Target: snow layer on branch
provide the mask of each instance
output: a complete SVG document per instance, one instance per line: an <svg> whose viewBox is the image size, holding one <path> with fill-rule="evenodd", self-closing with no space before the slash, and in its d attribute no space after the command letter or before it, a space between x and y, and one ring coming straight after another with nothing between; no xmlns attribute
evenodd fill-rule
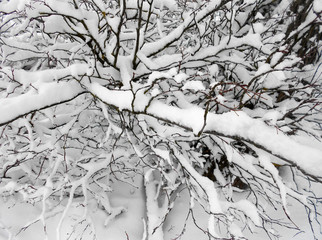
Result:
<svg viewBox="0 0 322 240"><path fill-rule="evenodd" d="M215 190L214 182L209 179L206 177L200 175L191 165L186 158L177 151L175 154L178 159L183 167L202 189L207 196L209 205L210 214L208 222L208 230L211 235L219 238L219 236L216 231L215 228L216 223L215 222L215 218L214 214L218 214L223 213L221 206L216 189Z"/></svg>
<svg viewBox="0 0 322 240"><path fill-rule="evenodd" d="M89 90L100 98L104 102L115 106L119 108L119 110L127 109L131 109L131 105L133 97L132 93L129 91L121 91L123 90L117 91L113 91L103 87L97 83L93 83L93 84L89 86Z"/></svg>
<svg viewBox="0 0 322 240"><path fill-rule="evenodd" d="M239 201L232 204L231 203L232 207L233 207L243 212L257 225L261 224L260 223L260 218L258 213L257 210L256 206L249 201L245 199L243 199Z"/></svg>
<svg viewBox="0 0 322 240"><path fill-rule="evenodd" d="M147 113L152 115L158 118L169 120L171 122L178 125L187 127L191 129L192 129L193 133L196 134L200 131L203 126L204 122L204 112L201 108L195 107L191 107L187 109L180 109L176 107L170 106L167 105L160 102L154 101L148 109Z"/></svg>
<svg viewBox="0 0 322 240"><path fill-rule="evenodd" d="M75 64L63 69L49 69L40 71L32 72L26 71L22 69L16 70L14 70L14 74L15 80L20 82L25 87L35 83L40 84L44 83L45 82L51 82L59 80L69 76L78 77L82 75L86 75L89 71L90 69L88 65L84 64ZM12 69L8 68L3 70L5 71L5 72L10 75L11 70ZM38 85L33 85L36 86Z"/></svg>
<svg viewBox="0 0 322 240"><path fill-rule="evenodd" d="M11 39L1 39L2 42L1 49L3 56L4 59L9 59L12 61L21 61L31 57L38 57L44 55L34 46L32 46L21 41L19 41L9 38ZM13 35L14 33L15 32L10 33ZM19 51L16 50L19 49Z"/></svg>
<svg viewBox="0 0 322 240"><path fill-rule="evenodd" d="M304 170L309 173L319 177L322 170L322 151L318 149L309 146L305 146L301 144L280 132L276 131L276 129L268 126L262 121L249 117L245 112L238 112L238 116L235 112L230 112L221 115L209 114L207 124L205 131L215 131L219 133L222 133L227 136L239 136L256 144L262 146L273 153L282 157L290 161Z"/></svg>
<svg viewBox="0 0 322 240"><path fill-rule="evenodd" d="M191 165L186 159L185 157L178 152L174 153L184 168L188 171L191 176L202 188L205 192L208 198L210 212L214 214L222 213L221 205L218 198L217 192L215 188L214 182L209 179L206 177L200 175Z"/></svg>
<svg viewBox="0 0 322 240"><path fill-rule="evenodd" d="M177 4L175 0L158 0L154 1L154 6L158 8L163 9L163 7L165 7L172 11L176 10L177 8Z"/></svg>
<svg viewBox="0 0 322 240"><path fill-rule="evenodd" d="M70 29L69 27L61 16L53 15L46 19L45 30L45 31L49 33L53 33L62 31L66 31L66 32Z"/></svg>
<svg viewBox="0 0 322 240"><path fill-rule="evenodd" d="M282 180L277 169L276 168L272 163L271 158L270 160L269 156L263 154L259 156L260 163L263 165L264 169L268 171L269 172L276 183L277 187L278 186L282 201L283 207L284 205L285 210L287 209L286 198L286 190Z"/></svg>
<svg viewBox="0 0 322 240"><path fill-rule="evenodd" d="M58 12L60 15L64 15L73 17L77 19L83 19L82 11L81 11L78 9L73 8L73 4L72 6L69 2L58 0L47 0L46 3L50 8L50 11ZM48 9L49 11L49 8Z"/></svg>
<svg viewBox="0 0 322 240"><path fill-rule="evenodd" d="M173 42L177 39L179 39L184 31L191 26L192 22L194 21L198 22L206 16L217 8L217 6L222 2L219 0L212 0L214 1L210 1L208 5L195 16L192 14L188 17L185 20L185 21L169 34L166 36L162 38L157 41L147 44L146 43L142 49L142 53L146 56L149 56L159 52L163 50L168 44Z"/></svg>
<svg viewBox="0 0 322 240"><path fill-rule="evenodd" d="M194 91L198 91L201 90L199 91L205 90L205 87L201 81L193 80L194 81L189 81L186 83L184 85L182 89L184 90L189 89Z"/></svg>
<svg viewBox="0 0 322 240"><path fill-rule="evenodd" d="M206 126L203 132L218 134L224 136L242 138L270 151L274 154L282 157L293 164L298 166L306 172L315 176L320 176L322 169L322 150L309 146L305 146L280 132L277 132L275 128L268 126L261 120L252 118L243 112L227 112L229 113L219 114L208 113ZM191 130L196 134L202 129L204 122L204 110L198 107L193 107L186 109L181 109L177 107L169 106L159 101L153 101L145 113L144 111L148 97L142 95L140 100L136 100L135 109L137 111L175 124ZM111 104L122 109L132 110L132 93L129 91L111 91L97 84L92 84L89 89L107 104Z"/></svg>
<svg viewBox="0 0 322 240"><path fill-rule="evenodd" d="M37 92L31 91L21 95L15 97L0 99L0 112L3 114L0 114L0 125L7 123L19 117L34 111L72 99L84 91L77 82L65 82L57 83L51 82L53 83L44 83L39 86Z"/></svg>
<svg viewBox="0 0 322 240"><path fill-rule="evenodd" d="M238 38L233 36L231 37L227 36L223 38L220 44L212 47L205 48L196 53L193 59L205 59L210 57L215 56L225 49L229 49L231 48L233 49L239 47L243 45L248 45L261 50L266 53L269 53L270 51L267 47L263 45L260 35L261 34L254 34L250 33L245 36L240 38Z"/></svg>
<svg viewBox="0 0 322 240"><path fill-rule="evenodd" d="M319 0L315 0L313 3L313 7L314 11L318 13L321 12L322 12L322 2Z"/></svg>
<svg viewBox="0 0 322 240"><path fill-rule="evenodd" d="M0 9L5 12L9 12L16 11L16 10L20 11L24 9L25 5L28 1L24 0L13 0L7 1L5 0L0 2Z"/></svg>

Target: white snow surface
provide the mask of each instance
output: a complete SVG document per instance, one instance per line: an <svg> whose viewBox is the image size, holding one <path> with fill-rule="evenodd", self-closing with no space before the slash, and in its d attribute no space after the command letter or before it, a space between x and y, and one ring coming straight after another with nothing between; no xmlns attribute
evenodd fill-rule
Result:
<svg viewBox="0 0 322 240"><path fill-rule="evenodd" d="M207 124L204 130L208 132L214 131L225 136L232 136L241 137L246 140L259 144L269 150L274 154L278 155L294 163L308 173L318 176L322 171L322 150L301 144L273 128L266 125L260 120L252 118L243 112L230 112L222 114L215 114L209 113L207 117ZM37 91L30 91L22 95L6 98L0 100L0 111L7 114L0 114L0 124L3 124L32 111L51 105L71 99L84 91L77 82L50 82L40 84ZM190 129L197 135L204 125L204 110L194 106L184 109L177 108L155 100L148 108L146 114L169 121ZM96 83L88 85L88 89L106 103L117 107L121 110L123 109L132 110L133 106L135 111L143 112L150 98L142 93L136 96L135 102L132 107L133 95L131 91L120 90L116 91L109 90ZM275 116L271 120L276 121Z"/></svg>
<svg viewBox="0 0 322 240"><path fill-rule="evenodd" d="M199 91L205 90L205 87L202 82L197 80L192 80L194 81L189 81L185 83L182 89L185 90L190 89L188 90Z"/></svg>
<svg viewBox="0 0 322 240"><path fill-rule="evenodd" d="M96 202L87 202L86 195L84 202L71 197L57 207L56 212L48 213L51 217L44 222L46 207L46 198L51 194L53 181L50 176L44 186L35 191L34 196L44 196L43 202L34 205L22 202L19 198L0 198L0 240L73 239L72 234L79 235L85 232L83 239L87 239L87 231L96 230L96 239L131 240L158 240L179 239L183 240L198 239L202 240L210 237L197 229L190 216L187 225L183 227L190 206L194 205L195 216L202 229L207 229L211 235L220 238L221 234L216 227L215 214L224 214L229 207L245 213L255 225L260 225L260 219L255 206L243 197L234 202L223 202L218 193L214 182L198 173L188 159L178 151L174 153L181 165L204 192L209 204L209 215L205 214L204 210L184 188L175 203L175 208L170 213L162 228L154 228L161 225L163 215L167 213L167 205L160 207L156 199L158 193L157 182L152 177L153 168L142 178L135 179L136 188L121 182L113 183L114 193L100 193L103 210L97 207ZM67 77L78 78L83 75L91 75L94 70L87 65L76 64L64 69L30 72L22 70L15 71L16 80L23 85L23 90L30 89L19 96L13 95L0 99L0 126L31 112L68 101L87 91L100 99L103 103L114 106L119 110L127 110L137 113L138 117L155 117L149 121L163 120L181 128L179 130L169 127L164 132L165 137L180 131L192 131L196 136L202 132L218 134L218 136L242 139L268 151L295 165L312 176L322 176L322 150L320 142L312 144L304 135L288 137L272 126L268 126L264 121L274 125L282 114L277 111L269 111L261 118L256 119L244 112L232 112L216 114L210 112L206 115L203 109L188 103L178 97L178 108L153 98L161 92L155 87L148 95L142 90L128 90L135 72L131 67L132 56L119 57L117 64L124 87L118 90L110 90L95 82L82 85L76 81L59 81ZM183 23L167 35L159 40L144 44L137 55L147 69L152 70L168 66L181 59L180 55L170 57L165 55L152 61L149 57L157 54L166 46L181 37L182 31L195 21L198 22L221 3L221 0L209 0L207 7L195 14L187 14L183 16ZM212 58L226 48L234 48L244 45L250 45L265 52L270 53L268 48L263 45L260 34L265 30L262 23L254 23L254 32L250 31L244 38L224 37L219 45L200 51L190 58L194 60ZM173 68L166 72L153 72L149 77L148 84L163 78L171 78L179 84L183 83L183 90L201 91L206 90L202 81L187 81L189 76L184 73L179 73ZM282 53L278 53L273 56L271 63L260 66L255 76L263 75L265 88L273 88L281 86L286 78L282 71L273 71L272 66L278 63ZM283 207L288 210L287 194L292 195L282 181L269 155L261 153L258 160L265 170L271 174L271 181L275 182L281 195ZM70 197L79 186L85 188L86 183L95 172L108 166L110 157L106 157L102 162L77 164L88 172L83 178L71 184ZM227 156L229 161L242 165L255 176L258 172L252 163L254 159L250 156L243 158L227 145ZM45 0L51 8L74 18L83 19L82 11L73 11L72 5L63 1ZM0 1L0 9L8 11L23 10L28 0ZM176 9L176 0L155 0L153 4L158 8ZM99 35L95 28L98 24L97 20L88 15L88 19L83 20L91 27L88 31L99 41ZM57 26L57 22L64 23L55 16L46 24L46 30L53 32L62 28ZM33 137L30 123L25 119L20 119L19 124L26 127L30 141L30 150L33 150ZM19 184L12 181L0 188L0 192L21 190ZM152 148L156 154L171 164L172 160L167 150ZM88 226L79 221L76 229L71 227L75 223L75 219L82 219L82 215L87 217L82 220L92 223L95 228L86 230ZM60 130L62 134L68 133L77 118L72 118ZM218 77L219 66L215 64L208 68L211 77ZM314 0L313 8L315 12L322 12L322 4L320 0ZM239 226L233 224L230 230L238 236L244 236ZM116 17L108 20L115 32L120 19ZM222 185L226 185L226 180L217 169L215 176ZM277 67L281 69L299 60L280 63ZM262 234L253 233L250 239L262 239ZM302 222L300 213L295 212L295 221ZM104 1L94 0L101 8L105 8ZM137 0L127 0L127 4L137 6ZM223 103L227 100L218 94L217 101ZM11 54L10 49L4 49L6 54ZM135 149L140 158L143 154ZM292 202L292 207L296 209L297 204ZM145 223L143 219L149 219L149 224ZM121 38L130 37L124 33ZM248 0L247 3L252 3L256 0ZM245 80L251 77L244 74ZM163 26L159 26L161 35ZM105 117L109 119L105 108ZM184 227L184 236L180 235ZM258 13L256 18L263 18ZM236 61L243 61L234 56ZM303 23L300 28L307 27ZM82 33L82 29L74 28ZM305 234L304 239L310 239ZM54 169L59 165L58 160ZM107 56L111 55L107 49ZM151 189L147 193L144 189Z"/></svg>
<svg viewBox="0 0 322 240"><path fill-rule="evenodd" d="M322 2L319 0L314 0L313 5L314 11L318 13L321 13L322 11Z"/></svg>
<svg viewBox="0 0 322 240"><path fill-rule="evenodd" d="M224 136L235 136L262 146L273 153L282 157L298 166L309 174L319 176L322 171L322 150L312 147L303 145L291 138L285 135L281 132L277 132L275 128L267 126L263 121L257 119L253 119L244 112L227 112L229 113L219 114L208 113L207 120L207 124L204 130L206 132L215 132ZM204 125L204 110L198 107L193 107L186 109L182 109L167 105L159 101L153 101L147 110L145 114L149 115L169 121L190 129L197 135ZM97 84L93 84L89 87L91 91L106 103L116 106L122 109L132 110L132 99L130 91L111 91ZM136 96L135 110L143 112L149 99L146 95Z"/></svg>
<svg viewBox="0 0 322 240"><path fill-rule="evenodd" d="M61 83L54 82L49 83L43 83L39 85L37 91L28 91L27 93L17 96L6 98L0 99L0 112L2 113L0 116L0 125L8 122L21 116L36 110L40 109L63 102L72 99L84 91L77 82L59 82Z"/></svg>
<svg viewBox="0 0 322 240"><path fill-rule="evenodd" d="M96 237L97 240L106 240L106 238L116 240L122 240L127 239L127 234L130 240L142 240L144 235L143 231L144 227L142 220L145 216L145 197L143 193L143 184L140 188L133 191L130 186L124 183L118 182L113 185L114 190L113 194L109 193L110 205L117 207L125 206L127 210L112 221L105 227L103 223L107 215L104 211L98 208L91 202L88 203L88 217L84 224L79 224L74 230L72 225L76 223L75 218L80 217L84 214L84 208L79 201L75 201L67 215L61 229L63 238L73 240L84 233L83 239L91 239L94 237L88 233L93 230L90 226L85 233L86 221L95 225ZM41 205L38 204L34 205L26 203L16 202L17 199L7 198L0 198L0 240L6 240L10 239L10 233L13 240L41 240L45 239L52 240L57 240L56 230L57 224L61 216L62 207L56 211L51 213L47 213L46 225L47 239L44 231L44 227L40 221L34 222L39 216L41 212ZM173 209L169 214L163 228L164 232L164 240L169 240L176 239L180 234L184 226L189 208L189 193L184 189L178 196ZM279 240L309 240L313 238L310 232L310 227L303 215L306 213L300 209L297 202L290 201L290 207L292 210L292 218L301 228L302 232L293 231L286 229L275 228L282 236ZM191 239L205 240L209 239L208 236L198 229L191 217L188 219L186 229L180 240L193 240ZM208 218L199 204L195 204L194 209L194 216L199 226L203 229L207 229L209 223ZM241 234L239 226L233 225L234 231L239 236L243 235L249 240L268 239L267 235L259 229L252 233L248 233L245 229ZM256 215L251 204L245 200L241 193L240 200L235 203L235 207L246 211L256 221ZM285 214L280 211L273 214L279 218ZM28 223L34 223L23 231L19 231L22 227L27 226ZM273 213L273 209L266 207L266 211ZM316 189L316 193L321 195L321 189ZM143 180L137 179L137 184Z"/></svg>

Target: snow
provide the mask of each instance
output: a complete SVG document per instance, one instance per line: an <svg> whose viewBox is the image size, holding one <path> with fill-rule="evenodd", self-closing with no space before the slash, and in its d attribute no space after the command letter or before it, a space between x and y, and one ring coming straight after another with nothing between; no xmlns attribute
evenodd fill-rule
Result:
<svg viewBox="0 0 322 240"><path fill-rule="evenodd" d="M305 146L291 139L282 133L276 131L276 129L266 126L264 122L249 117L246 113L238 112L238 117L234 111L220 115L208 115L207 125L204 131L215 131L219 133L222 133L227 136L238 136L242 137L247 141L255 142L269 150L274 154L280 155L301 168L307 172L318 176L322 169L322 151L313 147ZM292 152L288 150L292 148Z"/></svg>
<svg viewBox="0 0 322 240"><path fill-rule="evenodd" d="M120 110L127 109L131 106L133 96L131 92L127 91L119 90L121 91L115 91L107 90L109 89L103 87L99 84L97 83L93 83L88 87L90 91L94 93L96 95L102 100L107 103L118 107Z"/></svg>
<svg viewBox="0 0 322 240"><path fill-rule="evenodd" d="M153 96L153 97L158 95L159 93L160 95L160 90L156 88L154 88L151 92L151 96Z"/></svg>
<svg viewBox="0 0 322 240"><path fill-rule="evenodd" d="M277 64L280 59L284 56L284 53L282 52L278 52L274 54L271 59L270 65L273 66Z"/></svg>
<svg viewBox="0 0 322 240"><path fill-rule="evenodd" d="M42 84L43 83L53 82L56 81L69 77L70 75L76 78L83 75L87 74L91 69L87 64L74 64L70 66L62 69L51 69L36 71L34 72L26 71L22 69L15 69L13 73L16 80L21 83L24 87L25 88L31 84L32 84L37 87L37 86ZM12 76L11 70L10 68L6 68L2 70L7 74Z"/></svg>
<svg viewBox="0 0 322 240"><path fill-rule="evenodd" d="M208 67L210 75L216 77L219 73L219 68L217 64L214 64Z"/></svg>
<svg viewBox="0 0 322 240"><path fill-rule="evenodd" d="M43 83L38 86L37 93L30 91L24 94L17 96L8 98L4 98L0 99L0 112L7 113L0 115L0 125L5 124L19 117L29 113L35 110L38 110L50 106L55 105L74 98L80 94L84 92L84 91L77 82L62 82L58 83L53 82L49 83Z"/></svg>
<svg viewBox="0 0 322 240"><path fill-rule="evenodd" d="M182 165L183 167L196 182L197 187L199 185L205 193L207 197L207 201L209 205L210 214L208 222L208 230L211 235L215 237L220 237L216 231L215 228L215 215L213 214L218 214L223 213L218 197L217 192L212 181L206 177L201 176L189 163L185 158L183 155L181 155L178 151L174 154L178 159Z"/></svg>
<svg viewBox="0 0 322 240"><path fill-rule="evenodd" d="M152 103L149 109L148 108L148 113L152 115L153 116L161 116L166 119L169 120L174 123L182 124L183 126L187 126L192 129L195 134L199 132L202 127L204 122L203 113L204 111L196 107L191 108L187 109L183 109L179 110L175 107L168 106L163 104L159 102L152 102Z"/></svg>
<svg viewBox="0 0 322 240"><path fill-rule="evenodd" d="M141 51L138 51L137 56L143 63L147 68L151 70L158 69L159 67L159 65L158 64L154 62L143 54ZM151 74L152 75L154 72Z"/></svg>
<svg viewBox="0 0 322 240"><path fill-rule="evenodd" d="M281 71L276 71L272 72L267 75L265 80L263 84L263 87L268 89L275 88L279 87L285 84L284 81L286 79L285 74Z"/></svg>
<svg viewBox="0 0 322 240"><path fill-rule="evenodd" d="M51 16L48 18L47 19L45 28L46 32L50 32L54 33L58 31L61 31L61 29L65 29L67 31L69 28L65 21L64 21L62 17L58 16Z"/></svg>
<svg viewBox="0 0 322 240"><path fill-rule="evenodd" d="M159 206L158 199L159 195L158 190L158 184L159 184L158 180L154 178L153 173L154 169L149 169L146 173L144 177L144 181L146 197L147 223L147 233L148 239L155 240L162 240L164 239L164 235L162 227L162 224L164 216L167 212L167 205L163 202L163 206Z"/></svg>
<svg viewBox="0 0 322 240"><path fill-rule="evenodd" d="M254 33L259 33L260 34L264 32L265 30L265 28L263 24L261 23L257 23L253 24Z"/></svg>
<svg viewBox="0 0 322 240"><path fill-rule="evenodd" d="M226 98L221 95L217 95L216 98L216 99L219 103L223 104L228 100Z"/></svg>
<svg viewBox="0 0 322 240"><path fill-rule="evenodd" d="M171 165L172 165L172 160L171 162L170 154L168 150L164 150L156 148L152 148L153 151L159 156L164 159Z"/></svg>
<svg viewBox="0 0 322 240"><path fill-rule="evenodd" d="M172 11L176 10L177 8L177 2L174 0L157 0L152 3L154 3L154 7L158 8L163 9L163 7L165 7Z"/></svg>
<svg viewBox="0 0 322 240"><path fill-rule="evenodd" d="M208 113L207 120L207 124L204 130L206 132L215 132L224 136L236 136L251 142L257 143L270 151L274 154L279 155L289 161L298 166L308 173L318 176L322 169L322 151L309 146L304 146L301 144L281 133L276 132L276 129L270 127L260 120L252 118L243 112L229 112L222 114L214 114ZM153 101L147 110L146 114L178 124L184 127L189 128L197 135L204 125L204 110L198 107L193 107L186 109L182 109L164 104L158 101ZM107 104L111 104L121 109L132 109L132 93L129 91L111 91L97 84L93 84L88 88ZM135 109L142 112L145 108L148 100L144 95L137 97L136 103L143 103L141 104L135 104ZM288 150L293 148L293 152Z"/></svg>
<svg viewBox="0 0 322 240"><path fill-rule="evenodd" d="M241 38L236 37L232 36L227 36L223 37L220 43L220 44L202 49L199 51L192 57L191 58L195 60L195 61L199 59L206 59L210 57L218 55L219 53L225 49L230 48L236 48L243 45L247 45L252 46L257 49L261 49L262 51L266 53L270 53L270 51L265 45L264 46L259 33L254 34L249 32L247 35ZM237 56L234 59L233 61L237 61L235 59ZM224 56L227 57L229 56Z"/></svg>
<svg viewBox="0 0 322 240"><path fill-rule="evenodd" d="M0 1L0 11L20 11L28 17L22 25L17 13L13 20L14 24L3 30L1 75L0 126L3 127L0 159L2 163L0 181L0 239L15 240L100 239L157 240L180 239L244 238L263 239L264 234L253 232L252 225L261 227L263 218L276 214L275 219L294 217L296 224L303 224L305 230L311 227L302 218L304 212L297 212L296 200L309 212L312 199L305 196L310 184L304 177L295 182L298 176L286 166L276 169L275 163L290 164L296 167L307 177L321 178L322 166L322 144L301 132L293 136L286 136L277 126L288 109L297 107L297 102L290 100L275 104L270 90L286 85L286 80L291 79L284 71L302 59L296 58L282 59L286 46L278 47L285 34L279 33L266 39L266 29L279 30L258 12L253 23L246 23L248 14L256 5L254 0L244 1L242 8L226 5L231 11L213 11L223 2L219 0L199 1L186 5L196 9L178 14L176 0L143 1L143 24L147 24L146 18L150 5L154 7L147 30L140 29L140 39L138 53L134 51L137 23L129 18L136 17L139 0L126 0L127 10L121 23L122 6L115 8L116 1L92 1L104 12L94 11L90 5L80 3L78 10L71 1L58 0L35 1ZM193 150L190 141L205 141L209 135L226 156L229 163L243 170L247 181L256 181L256 177L264 184L257 194L255 182L251 191L234 191L231 176L227 177L218 167L213 171L215 182L200 174L205 161ZM209 100L225 105L238 103L230 88L221 95L208 89L218 83L225 83L227 72L233 72L243 85L255 79L254 90L268 90L259 97L259 108L217 113L215 107L204 109ZM91 36L100 46L93 47L108 59L110 63L96 63L87 46ZM214 39L210 47L195 34L191 37L183 32L196 24L200 32ZM34 65L35 59L52 57L56 59L59 66L69 66L62 69L49 69L45 62ZM233 146L235 140L241 141L255 149L257 156L243 153ZM306 20L293 34L307 28L317 16L310 8ZM203 18L211 13L217 30L214 35L207 30L208 22ZM37 154L46 156L48 150L48 161L38 169L33 169L35 161L40 161ZM116 34L121 44L116 66L111 66L114 61ZM36 175L35 185L29 185L19 175ZM279 12L286 11L289 0L283 0L274 14L278 17ZM68 32L86 34L86 41L74 35L74 42L70 44ZM190 38L192 46L179 46L177 39ZM236 22L225 29L219 22L227 18ZM16 163L21 164L13 169L14 181L4 173ZM313 7L315 12L322 11L321 3L314 0ZM319 198L322 192L312 183L313 193ZM112 84L114 80L123 82L121 89ZM264 62L278 48L269 64ZM134 57L138 58L136 70L132 66ZM60 32L50 35L40 33L43 29L48 32ZM42 18L29 28L30 21ZM107 33L105 26L112 28L112 33ZM237 22L246 27L238 30ZM277 231L269 226L267 230L272 233ZM251 95L245 94L244 100L250 99ZM298 234L307 240L311 236ZM265 192L265 186L273 186ZM288 118L282 121L287 124ZM72 64L76 62L88 64Z"/></svg>
<svg viewBox="0 0 322 240"><path fill-rule="evenodd" d="M170 79L176 76L177 74L177 70L175 68L171 68L169 71L165 72L154 71L149 75L148 82L147 82L149 86L151 84L156 80L164 78L166 79ZM186 75L182 75L177 78L178 81L183 79L185 76Z"/></svg>
<svg viewBox="0 0 322 240"><path fill-rule="evenodd" d="M94 207L94 204L87 206L90 208L89 215L92 222L95 226L96 236L97 240L105 240L107 235L114 240L119 240L126 239L126 233L130 240L140 240L144 239L143 224L142 220L145 214L145 201L142 187L134 191L126 184L120 182L113 185L114 193L110 195L111 205L118 206L126 206L128 210L120 215L106 227L102 224L107 215L103 210ZM31 222L39 216L41 209L39 205L35 205L18 202L14 199L6 198L0 198L0 240L7 240L10 233L17 240L39 240L44 239L43 225L39 222L34 223L30 227L16 235L20 228ZM182 190L176 201L173 209L169 214L164 226L164 240L174 239L179 236L183 228L189 209L188 190ZM303 216L306 214L295 201L290 201L290 210L292 213L292 219L304 230L295 236L297 232L286 229L275 228L275 231L282 235L281 240L293 240L314 239L310 233L310 227ZM73 229L77 232L72 233L72 225L76 223L73 219L83 214L83 209L77 202L72 208L66 219L62 230L63 234L66 238L76 239L77 234L81 234L84 229L80 228ZM205 240L210 239L201 231L195 226L191 217L189 217L185 231L180 240L189 240L194 239ZM60 211L46 214L53 216L47 219L47 234L49 240L56 240L55 228L61 213ZM246 231L240 232L240 226L233 224L231 227L238 236L243 235L248 239L252 240L263 239L268 239L264 232L257 230L251 234ZM205 230L208 226L209 222L203 210L198 203L194 207L194 216L200 227ZM239 200L236 205L238 208L243 209L251 215L254 214L253 219L256 219L256 213L246 207L254 208L241 195ZM279 218L285 214L281 211L274 213ZM270 207L266 207L265 211L272 211ZM92 239L92 235L88 235L86 239ZM321 189L317 189L317 193L321 193ZM138 182L143 180L138 179Z"/></svg>
<svg viewBox="0 0 322 240"><path fill-rule="evenodd" d="M179 73L178 74L174 76L174 80L178 83L181 83L183 81L188 80L186 79L190 76L182 72L181 72Z"/></svg>
<svg viewBox="0 0 322 240"><path fill-rule="evenodd" d="M257 209L254 204L253 204L249 201L245 199L242 199L237 202L233 203L231 207L235 208L241 211L247 215L256 225L260 225L261 220L260 219L259 215L257 211Z"/></svg>
<svg viewBox="0 0 322 240"><path fill-rule="evenodd" d="M269 121L272 125L276 125L277 120L283 116L279 111L273 110L269 110L271 111L268 111L264 114L262 118L264 119L262 120L266 120Z"/></svg>
<svg viewBox="0 0 322 240"><path fill-rule="evenodd" d="M132 68L131 67L131 58L127 56L128 57L125 57L119 56L118 62L117 63L120 69L121 79L123 84L123 88L125 89L129 89L130 87L130 82L134 75L134 72Z"/></svg>
<svg viewBox="0 0 322 240"><path fill-rule="evenodd" d="M264 169L268 171L271 175L277 185L279 189L282 201L283 206L285 210L289 215L289 213L287 210L286 194L287 194L285 186L280 176L279 177L279 173L275 166L273 165L271 160L269 156L267 155L260 155L259 158L261 164L263 165Z"/></svg>
<svg viewBox="0 0 322 240"><path fill-rule="evenodd" d="M260 99L260 101L264 103L270 107L273 107L273 102L274 102L272 97L269 95L265 93L262 93Z"/></svg>
<svg viewBox="0 0 322 240"><path fill-rule="evenodd" d="M187 89L195 91L201 91L205 90L205 87L201 81L195 80L190 81L186 82L182 88L183 90L187 90Z"/></svg>
<svg viewBox="0 0 322 240"><path fill-rule="evenodd" d="M313 4L313 8L316 13L321 13L322 11L322 4L320 0L314 0Z"/></svg>
<svg viewBox="0 0 322 240"><path fill-rule="evenodd" d="M146 56L150 56L155 54L161 51L170 43L181 37L182 32L194 21L198 21L197 22L201 19L218 6L221 2L220 0L211 0L208 5L208 7L198 12L196 16L191 15L185 19L183 23L180 25L174 30L166 36L161 39L154 42L145 44L142 48L141 50L144 54Z"/></svg>
<svg viewBox="0 0 322 240"><path fill-rule="evenodd" d="M16 11L14 10L22 11L27 3L29 2L25 0L5 0L0 2L0 8L4 11L9 12Z"/></svg>
<svg viewBox="0 0 322 240"><path fill-rule="evenodd" d="M260 65L260 66L255 74L255 76L258 76L266 73L272 70L270 64L265 63L265 64Z"/></svg>
<svg viewBox="0 0 322 240"><path fill-rule="evenodd" d="M256 19L265 19L261 13L259 12L257 12L255 18Z"/></svg>

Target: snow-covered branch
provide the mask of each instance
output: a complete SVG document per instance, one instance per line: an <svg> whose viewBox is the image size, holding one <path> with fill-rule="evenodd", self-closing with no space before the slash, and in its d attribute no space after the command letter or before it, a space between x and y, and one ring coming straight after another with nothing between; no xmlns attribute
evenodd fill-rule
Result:
<svg viewBox="0 0 322 240"><path fill-rule="evenodd" d="M139 235L145 240L165 239L168 233L164 231L182 190L187 192L189 209L186 221L191 217L196 226L211 239L246 239L248 234L261 227L270 239L278 236L271 228L278 226L299 230L299 226L291 217L288 201L294 198L309 214L309 225L319 224L312 213L321 214L320 197L310 187L322 185L322 164L321 113L321 39L319 31L321 22L321 5L316 1L265 1L213 0L209 1L153 0L68 0L64 1L4 0L0 4L0 196L20 194L25 202L39 205L42 210L35 218L23 225L17 233L11 232L2 218L0 227L10 234L23 234L24 230L40 222L47 237L48 219L58 217L56 238L73 238L77 227L84 227L78 238L96 237L94 215L103 211L105 227L109 228L118 218L126 217L126 207L113 200L114 190L123 191L119 184L127 185L133 195L139 192L144 205L143 228ZM200 206L207 218L207 224L202 226L194 217L193 211ZM264 206L283 212L286 223L274 217ZM75 223L68 237L64 232L64 224L71 221ZM78 210L81 216L74 218L70 213ZM184 236L185 224L179 237Z"/></svg>

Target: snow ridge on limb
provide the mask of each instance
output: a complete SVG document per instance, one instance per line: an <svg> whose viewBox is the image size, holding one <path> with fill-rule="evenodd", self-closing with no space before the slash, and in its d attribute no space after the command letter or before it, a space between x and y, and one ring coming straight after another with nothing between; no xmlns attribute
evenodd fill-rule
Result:
<svg viewBox="0 0 322 240"><path fill-rule="evenodd" d="M5 68L0 71L4 74L11 77L16 84L15 88L19 90L21 88L22 92L20 95L11 93L8 92L6 97L2 97L0 100L0 111L7 114L0 114L0 126L4 125L30 113L68 102L86 92L76 80L81 76L91 73L89 66L86 64L74 64L68 67L60 69L49 69L31 72L20 69L12 70ZM10 90L10 83L5 83L8 87ZM70 78L69 81L64 80Z"/></svg>
<svg viewBox="0 0 322 240"><path fill-rule="evenodd" d="M168 35L155 42L146 44L142 47L141 51L145 56L150 57L160 52L165 49L174 42L178 40L186 30L190 28L200 21L202 20L215 11L219 9L220 6L225 4L226 3L230 1L226 0L213 0L208 3L207 3L205 8L201 11L196 14L196 17L192 12L186 19L185 18L183 23L174 30Z"/></svg>
<svg viewBox="0 0 322 240"><path fill-rule="evenodd" d="M297 167L304 172L317 179L321 180L320 174L322 170L322 151L318 149L300 144L290 137L287 136L281 132L277 132L275 128L268 126L260 120L254 119L243 112L227 112L229 113L218 114L208 113L207 118L207 123L204 132L234 139L241 139L251 143L258 147L263 149L274 155L279 157ZM137 114L144 114L152 116L160 120L174 124L197 134L203 126L204 110L197 107L190 109L182 109L164 104L160 102L154 102L144 111L146 105L135 105L134 112ZM89 91L105 103L113 106L121 110L132 111L131 99L129 99L131 91L111 91L98 84L94 84L89 87ZM146 97L142 96L142 102L147 103Z"/></svg>
<svg viewBox="0 0 322 240"><path fill-rule="evenodd" d="M77 82L63 82L57 83L51 82L53 83L44 83L40 85L37 89L36 93L31 91L21 95L13 97L0 99L0 112L4 114L0 114L0 127L30 113L68 102L72 100L78 96L86 92Z"/></svg>
<svg viewBox="0 0 322 240"><path fill-rule="evenodd" d="M184 169L188 172L190 176L194 179L195 185L200 186L200 187L207 197L207 198L209 205L209 212L210 214L208 222L208 229L209 233L212 237L219 238L221 238L220 237L217 232L216 233L215 226L214 215L223 215L224 213L222 209L221 208L221 204L219 200L217 192L215 188L214 182L213 182L209 179L205 177L200 175L191 165L185 158L185 157L176 150L174 150L174 154Z"/></svg>
<svg viewBox="0 0 322 240"><path fill-rule="evenodd" d="M147 227L146 232L147 230L147 240L164 240L163 226L164 218L167 212L167 201L161 203L161 208L158 201L159 189L160 180L158 181L153 175L153 169L151 169L145 173L144 180L144 186L146 195L147 221L146 220Z"/></svg>

